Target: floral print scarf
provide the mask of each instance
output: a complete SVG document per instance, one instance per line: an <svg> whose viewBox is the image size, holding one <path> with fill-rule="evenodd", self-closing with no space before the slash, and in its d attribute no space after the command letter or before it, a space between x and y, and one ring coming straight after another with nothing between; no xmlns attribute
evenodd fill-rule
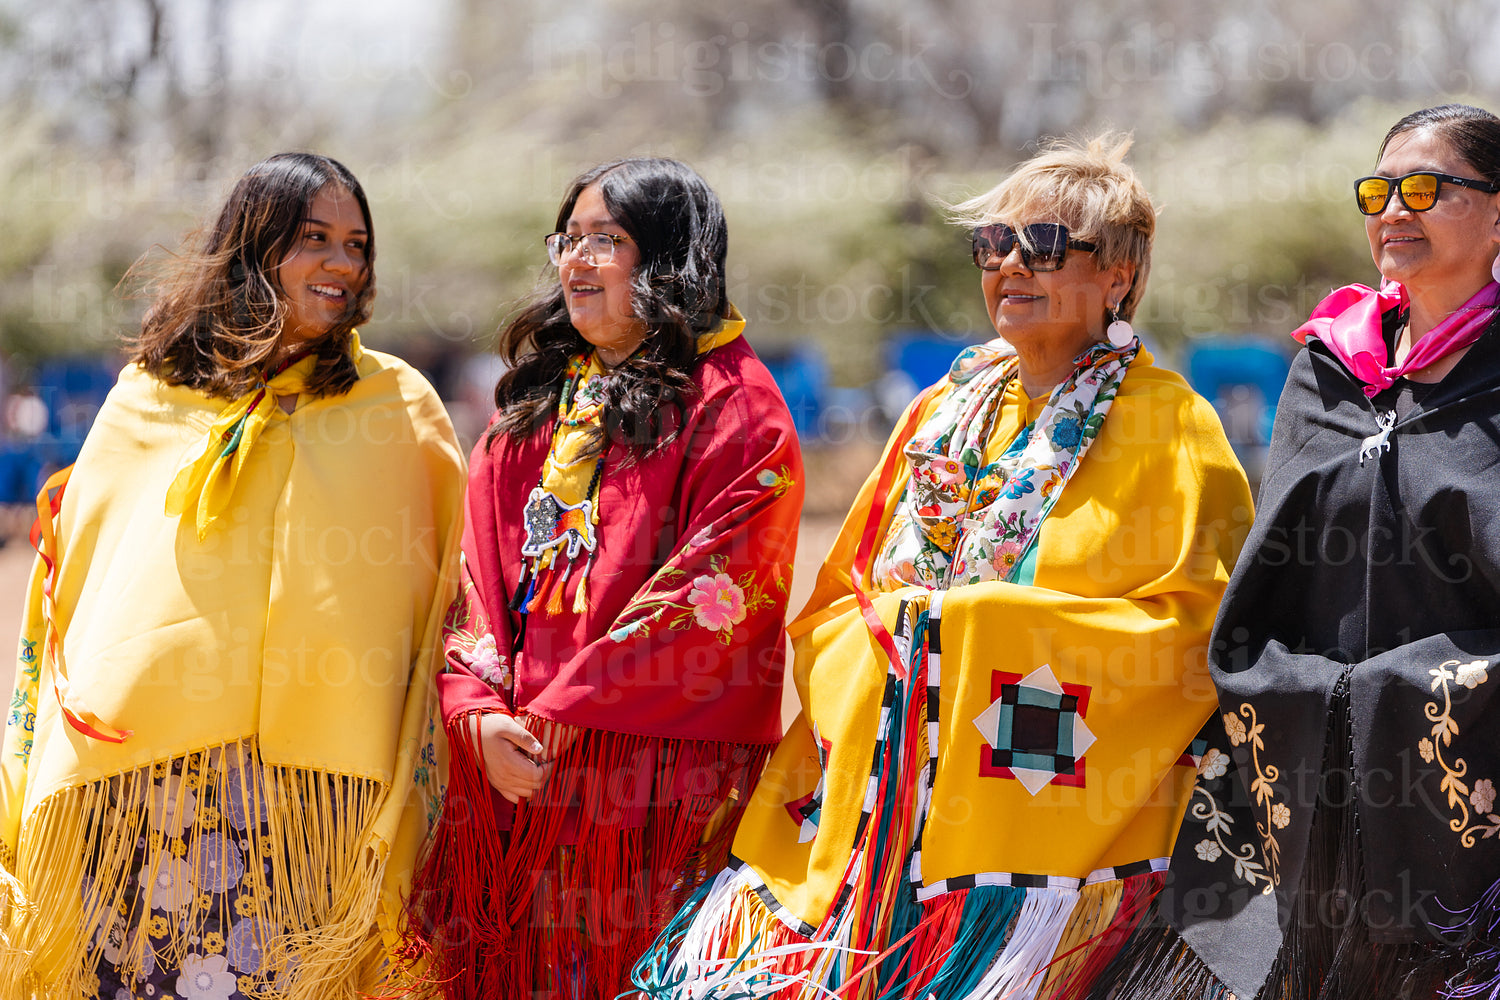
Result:
<svg viewBox="0 0 1500 1000"><path fill-rule="evenodd" d="M881 590L916 584L932 589L993 580L1013 581L1043 522L1099 431L1140 344L1134 339L1123 350L1098 343L1075 359L1073 373L1054 388L1038 418L1026 427L996 461L985 463L986 447L1008 382L1017 375L1018 363L1013 350L1001 340L970 347L955 360L948 378L953 387L903 449L911 471L872 573Z"/></svg>

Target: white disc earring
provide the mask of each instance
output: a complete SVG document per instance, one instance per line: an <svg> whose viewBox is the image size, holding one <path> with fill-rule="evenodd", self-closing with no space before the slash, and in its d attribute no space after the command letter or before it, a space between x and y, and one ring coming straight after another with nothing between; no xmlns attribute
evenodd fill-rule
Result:
<svg viewBox="0 0 1500 1000"><path fill-rule="evenodd" d="M1116 308L1111 306L1110 311L1111 321L1107 327L1106 334L1109 344L1116 349L1123 349L1129 346L1135 337L1134 331L1128 321L1120 317Z"/></svg>

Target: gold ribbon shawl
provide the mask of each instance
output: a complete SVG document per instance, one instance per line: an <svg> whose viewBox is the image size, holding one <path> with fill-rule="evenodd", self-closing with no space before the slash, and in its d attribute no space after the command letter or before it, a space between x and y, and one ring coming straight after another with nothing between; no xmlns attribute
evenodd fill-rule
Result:
<svg viewBox="0 0 1500 1000"><path fill-rule="evenodd" d="M52 545L33 573L10 716L0 754L0 860L29 901L0 913L0 996L77 995L88 987L104 941L114 940L126 972L142 967L148 935L131 933L145 915L127 906L135 888L166 876L212 887L204 843L242 845L271 865L271 877L250 915L266 927L263 972L296 967L268 997L346 997L377 984L418 848L437 809L442 765L433 683L442 617L455 589L464 471L458 444L440 401L420 375L394 357L366 350L358 355L359 381L343 396L304 400L288 415L275 399L298 391L310 364L297 363L242 400L228 404L128 367L99 413L58 508ZM170 959L192 952L193 916L206 890L188 894L152 947ZM66 647L70 693L121 740L98 739L69 720L52 690ZM231 826L230 813L265 817L265 834ZM48 579L59 654L46 644ZM150 845L143 870L133 856L142 835Z"/></svg>

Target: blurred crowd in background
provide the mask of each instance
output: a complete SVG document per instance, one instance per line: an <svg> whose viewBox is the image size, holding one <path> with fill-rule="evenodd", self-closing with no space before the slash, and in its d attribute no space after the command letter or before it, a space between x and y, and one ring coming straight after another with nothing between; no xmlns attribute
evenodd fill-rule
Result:
<svg viewBox="0 0 1500 1000"><path fill-rule="evenodd" d="M71 460L121 362L142 305L129 269L142 254L169 253L246 166L279 149L312 149L344 160L367 185L376 224L378 300L364 342L399 353L430 374L466 441L482 431L499 362L492 354L494 332L547 266L541 240L568 179L592 163L629 152L676 156L693 163L723 197L730 222L731 296L749 320L748 337L781 383L809 449L809 510L842 511L900 408L966 344L991 336L963 233L945 220L945 206L987 187L1045 136L1115 127L1135 133L1133 161L1161 209L1150 288L1134 323L1147 345L1215 402L1254 479L1292 346L1286 335L1332 286L1376 279L1350 197L1386 124L1413 108L1458 99L1500 110L1500 8L1480 0L1366 0L1318 5L1248 0L768 0L757 2L630 0L563 5L526 0L0 0L0 427L0 503L26 503L45 472Z"/></svg>

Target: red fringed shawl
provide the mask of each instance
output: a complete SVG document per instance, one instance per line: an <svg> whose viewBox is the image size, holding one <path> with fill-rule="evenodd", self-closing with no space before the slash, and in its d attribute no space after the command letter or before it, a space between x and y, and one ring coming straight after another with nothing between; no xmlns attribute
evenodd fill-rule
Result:
<svg viewBox="0 0 1500 1000"><path fill-rule="evenodd" d="M426 977L452 997L529 997L534 990L610 1000L626 987L629 962L642 953L685 895L721 866L746 792L778 738L785 645L783 625L803 489L800 456L789 413L771 377L742 338L704 354L697 371L698 395L685 403L680 434L665 450L628 466L618 445L608 448L599 485L598 551L587 571L586 607L573 611L579 572L562 581L559 599L535 600L525 623L511 608L522 572L523 510L548 451L551 424L521 443L504 436L475 448L471 462L464 591L448 617L446 671L437 679L452 752L444 818L413 890L410 952L431 957ZM552 772L538 794L514 808L489 787L463 721L472 712L513 712L551 750Z"/></svg>

